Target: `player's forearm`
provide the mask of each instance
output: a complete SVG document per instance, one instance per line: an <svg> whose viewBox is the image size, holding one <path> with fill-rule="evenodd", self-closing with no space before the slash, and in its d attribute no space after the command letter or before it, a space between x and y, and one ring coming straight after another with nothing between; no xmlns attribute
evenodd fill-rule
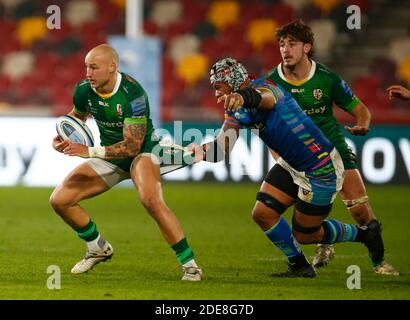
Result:
<svg viewBox="0 0 410 320"><path fill-rule="evenodd" d="M139 153L141 149L142 145L141 141L136 142L134 141L124 140L122 141L117 143L113 145L105 147L105 158L108 159L117 159L132 158L136 157Z"/></svg>
<svg viewBox="0 0 410 320"><path fill-rule="evenodd" d="M370 126L371 118L371 114L367 107L362 103L360 102L350 113L355 117L356 121L356 126L368 128Z"/></svg>
<svg viewBox="0 0 410 320"><path fill-rule="evenodd" d="M142 143L137 144L131 141L122 141L111 146L99 147L92 147L88 148L90 158L100 158L108 160L123 159L136 157L139 153L141 149Z"/></svg>
<svg viewBox="0 0 410 320"><path fill-rule="evenodd" d="M221 161L225 158L226 150L227 149L224 150L218 143L218 138L213 141L203 145L202 147L204 152L204 156L203 160L205 161L212 162L217 162Z"/></svg>
<svg viewBox="0 0 410 320"><path fill-rule="evenodd" d="M140 151L145 138L146 128L146 124L127 124L124 128L123 133L124 139L119 142L109 146L89 148L89 156L94 157L101 158L109 160L121 159L132 158L136 157Z"/></svg>
<svg viewBox="0 0 410 320"><path fill-rule="evenodd" d="M367 129L370 125L371 119L371 114L369 110L365 107L363 109L362 107L360 111L356 116L356 122L357 126L366 127Z"/></svg>

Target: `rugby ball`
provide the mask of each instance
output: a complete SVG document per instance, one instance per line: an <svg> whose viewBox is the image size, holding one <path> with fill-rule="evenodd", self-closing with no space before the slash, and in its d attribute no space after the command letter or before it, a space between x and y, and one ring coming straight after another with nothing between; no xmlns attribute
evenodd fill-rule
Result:
<svg viewBox="0 0 410 320"><path fill-rule="evenodd" d="M75 143L81 144L85 145L89 147L94 147L94 140L92 132L89 128L84 122L77 118L67 115L65 115L58 118L56 124L56 130L59 136L64 140L69 140Z"/></svg>

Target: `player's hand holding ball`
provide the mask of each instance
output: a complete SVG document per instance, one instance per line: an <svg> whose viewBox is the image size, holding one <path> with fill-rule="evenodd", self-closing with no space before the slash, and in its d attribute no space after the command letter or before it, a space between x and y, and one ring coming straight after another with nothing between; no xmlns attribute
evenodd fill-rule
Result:
<svg viewBox="0 0 410 320"><path fill-rule="evenodd" d="M64 149L63 152L65 155L74 156L78 156L84 158L88 158L90 157L89 153L89 149L86 145L70 142L72 141L67 140L65 141L69 143L67 145Z"/></svg>
<svg viewBox="0 0 410 320"><path fill-rule="evenodd" d="M58 135L53 138L53 140L52 145L55 150L59 152L63 153L65 148L66 148L69 142L68 140L64 140L59 136Z"/></svg>

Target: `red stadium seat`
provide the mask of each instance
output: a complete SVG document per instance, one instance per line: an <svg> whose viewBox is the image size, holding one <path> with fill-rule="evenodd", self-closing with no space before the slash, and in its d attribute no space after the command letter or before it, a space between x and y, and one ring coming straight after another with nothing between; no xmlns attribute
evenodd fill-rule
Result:
<svg viewBox="0 0 410 320"><path fill-rule="evenodd" d="M293 7L287 4L279 2L279 3L274 4L271 10L272 13L271 17L275 20L281 25L291 22L294 18L294 12Z"/></svg>

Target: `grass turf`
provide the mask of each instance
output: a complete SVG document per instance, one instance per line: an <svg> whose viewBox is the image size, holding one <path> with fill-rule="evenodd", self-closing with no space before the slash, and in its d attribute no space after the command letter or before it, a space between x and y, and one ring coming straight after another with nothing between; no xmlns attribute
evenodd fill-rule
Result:
<svg viewBox="0 0 410 320"><path fill-rule="evenodd" d="M386 259L401 271L402 275L398 277L376 275L371 269L365 246L355 243L336 244L336 256L329 267L318 270L318 277L314 279L279 279L270 277L271 273L286 270L286 259L268 240L253 221L250 214L258 188L257 184L233 184L199 183L183 184L164 182L163 187L166 201L178 216L196 256L196 260L203 269L205 280L198 283L180 282L181 271L173 252L163 239L156 224L139 203L136 190L127 188L117 188L95 198L83 202L103 236L112 243L115 253L111 261L100 264L85 275L70 275L70 268L85 255L85 245L76 235L52 210L47 201L52 189L1 188L0 251L1 261L0 268L1 282L0 299L74 299L201 300L227 299L232 300L254 299L263 300L304 299L410 299L410 263L408 245L410 241L410 222L408 214L410 186L393 186L367 187L371 203L379 219L383 222ZM361 290L349 290L345 284L349 275L346 270L349 265L358 265L361 270ZM52 274L46 273L49 265L57 265L61 271L61 290L51 290L47 288L47 280ZM339 199L335 203L331 217L354 223ZM312 259L315 247L310 244L302 249ZM290 210L285 213L286 219L290 222L291 214Z"/></svg>

